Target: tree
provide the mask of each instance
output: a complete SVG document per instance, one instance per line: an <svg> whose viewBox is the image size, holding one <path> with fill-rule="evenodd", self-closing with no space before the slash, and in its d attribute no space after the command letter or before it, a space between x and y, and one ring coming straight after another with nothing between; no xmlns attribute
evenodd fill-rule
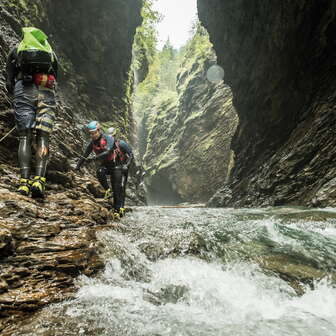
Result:
<svg viewBox="0 0 336 336"><path fill-rule="evenodd" d="M133 47L134 61L133 59L135 69L139 69L143 63L152 64L156 51L156 47L158 38L158 33L156 29L157 23L161 21L162 18L158 11L153 10L153 0L144 0L142 9L141 13L143 20L142 25L137 28L134 40Z"/></svg>

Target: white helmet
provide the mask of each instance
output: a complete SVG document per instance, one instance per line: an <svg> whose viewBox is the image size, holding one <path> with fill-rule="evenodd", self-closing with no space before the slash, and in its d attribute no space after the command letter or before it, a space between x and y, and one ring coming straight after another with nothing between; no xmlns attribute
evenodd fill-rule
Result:
<svg viewBox="0 0 336 336"><path fill-rule="evenodd" d="M113 127L111 127L107 129L107 133L110 135L115 136L116 132L116 129Z"/></svg>

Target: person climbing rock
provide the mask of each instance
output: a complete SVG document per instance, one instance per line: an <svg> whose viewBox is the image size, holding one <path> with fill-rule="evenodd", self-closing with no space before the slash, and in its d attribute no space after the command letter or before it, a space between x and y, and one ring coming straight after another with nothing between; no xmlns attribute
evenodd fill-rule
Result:
<svg viewBox="0 0 336 336"><path fill-rule="evenodd" d="M18 159L20 168L20 180L18 192L26 196L31 192L32 197L44 197L46 180L46 172L49 153L49 136L52 131L55 118L56 105L55 96L55 90L58 67L57 57L47 39L47 35L38 28L30 27L24 27L22 30L23 36L22 41L9 52L6 65L6 87L9 94L13 95L15 119L19 137ZM35 171L35 175L31 181L32 138L33 132L36 132L36 152L35 156L36 162Z"/></svg>
<svg viewBox="0 0 336 336"><path fill-rule="evenodd" d="M129 167L133 159L133 155L131 147L124 140L117 140L111 135L104 134L98 122L96 121L91 121L86 127L90 134L91 140L87 146L82 158L78 162L75 169L79 170L84 163L90 161L101 161L96 173L99 181L105 191L105 199L113 198L114 216L118 218L124 216L125 210L125 199L126 185L128 177L128 173ZM111 188L108 183L107 175L110 175ZM92 151L95 153L95 157L88 157Z"/></svg>

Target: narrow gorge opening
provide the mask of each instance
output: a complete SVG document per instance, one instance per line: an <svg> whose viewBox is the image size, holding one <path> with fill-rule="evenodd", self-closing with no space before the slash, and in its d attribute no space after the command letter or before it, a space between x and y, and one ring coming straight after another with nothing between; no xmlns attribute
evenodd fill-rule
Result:
<svg viewBox="0 0 336 336"><path fill-rule="evenodd" d="M226 180L233 161L233 154L230 149L231 140L237 124L237 117L233 107L231 90L223 81L224 69L217 64L217 57L206 30L198 19L196 0L188 0L183 2L159 0L155 1L145 1L142 13L144 23L137 30L133 51L133 68L135 75L134 115L137 125L137 139L141 164L144 169L144 179L148 202L167 204L186 202L207 202Z"/></svg>
<svg viewBox="0 0 336 336"><path fill-rule="evenodd" d="M336 247L335 84L335 40L336 10L335 1L197 0L200 23L196 20L184 45L177 48L173 37L155 38L156 11L153 0L70 0L64 1L6 0L0 3L0 201L0 335L99 335L166 336L269 335L334 336L336 332L336 296L335 281ZM44 200L18 194L20 172L17 157L18 142L10 90L5 74L8 52L21 40L20 31L23 26L39 26L47 33L60 62L56 116L51 142ZM125 206L117 212L116 199L104 198L106 190L97 180L97 167L91 158L78 170L76 166L84 152L89 120L98 120L105 132L113 126L116 138L127 142L137 151L138 142L142 166L137 162L129 169ZM173 4L175 13L185 15L186 0L161 0L166 4ZM168 206L145 206L143 175L146 179L148 204L168 204ZM133 116L141 130L135 142ZM207 206L182 204L187 202L207 202ZM231 86L239 119L233 107L231 90ZM141 26L141 7L145 18Z"/></svg>

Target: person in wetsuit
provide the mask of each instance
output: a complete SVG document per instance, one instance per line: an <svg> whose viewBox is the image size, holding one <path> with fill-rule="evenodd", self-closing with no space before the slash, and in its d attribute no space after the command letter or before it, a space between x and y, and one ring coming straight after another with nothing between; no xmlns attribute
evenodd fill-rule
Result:
<svg viewBox="0 0 336 336"><path fill-rule="evenodd" d="M46 178L45 178L49 153L49 136L52 131L55 118L56 107L55 94L55 89L58 66L57 58L47 40L47 36L39 29L32 27L22 28L23 36L22 41L9 52L6 64L6 87L9 94L13 95L15 117L16 125L19 135L18 159L20 168L20 183L17 191L27 197L31 191L32 197L44 197ZM30 180L32 152L32 131L36 129L36 143L37 141L35 175L32 181Z"/></svg>
<svg viewBox="0 0 336 336"><path fill-rule="evenodd" d="M91 121L86 127L90 133L91 139L90 143L87 146L82 158L77 163L75 170L79 170L85 161L100 161L100 164L96 172L97 177L105 192L105 199L110 199L113 193L113 196L114 217L123 217L125 210L125 193L129 167L133 159L133 155L131 147L123 140L117 140L112 136L103 133L99 124L97 121ZM110 175L111 189L108 184L107 175ZM95 153L95 157L89 158L91 152Z"/></svg>

